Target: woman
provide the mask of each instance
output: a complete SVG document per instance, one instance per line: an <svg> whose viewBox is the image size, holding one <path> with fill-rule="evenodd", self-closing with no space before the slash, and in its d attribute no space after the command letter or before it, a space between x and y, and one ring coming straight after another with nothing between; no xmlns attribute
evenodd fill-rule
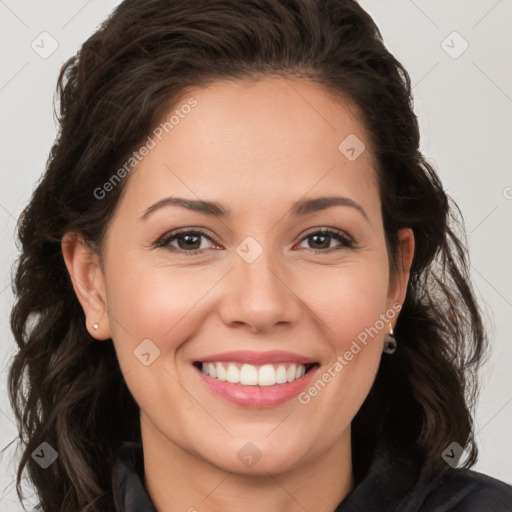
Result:
<svg viewBox="0 0 512 512"><path fill-rule="evenodd" d="M21 218L19 235L23 250L18 263L12 327L19 349L10 371L11 398L25 443L18 476L27 467L44 511L328 511L509 511L512 487L469 469L477 458L471 413L476 394L474 373L486 349L486 336L471 285L463 236L452 226L457 216L435 172L419 151L419 132L407 72L386 49L372 18L353 1L202 1L126 0L62 69L59 81L61 129L50 156L46 172Z"/></svg>

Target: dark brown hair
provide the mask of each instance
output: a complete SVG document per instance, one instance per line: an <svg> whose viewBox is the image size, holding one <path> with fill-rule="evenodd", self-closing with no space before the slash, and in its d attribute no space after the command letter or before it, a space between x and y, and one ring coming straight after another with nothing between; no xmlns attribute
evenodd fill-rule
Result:
<svg viewBox="0 0 512 512"><path fill-rule="evenodd" d="M112 509L111 472L117 449L124 440L140 441L139 410L123 380L112 344L95 342L85 328L84 313L74 293L60 250L64 232L77 229L98 251L127 179L99 200L94 193L145 139L163 116L191 86L205 86L217 79L248 80L271 76L295 79L306 77L347 99L358 111L376 161L388 253L394 269L398 229L413 228L416 246L406 298L395 330L399 348L393 356L384 356L372 390L352 423L356 477L364 473L385 419L393 418L399 441L424 459L424 464L443 471L442 451L453 441L469 448L468 468L477 460L471 413L477 392L475 372L485 353L486 335L471 285L462 216L443 190L437 174L419 151L419 127L413 111L410 79L405 69L388 51L372 18L353 0L125 0L62 68L58 83L60 131L50 153L46 170L19 222L21 250L14 281L15 302L10 322L18 348L9 371L10 398L18 421L23 451L18 473L18 494L22 473L26 468L45 512L107 511ZM45 471L30 456L42 442L47 442L58 451L58 459Z"/></svg>

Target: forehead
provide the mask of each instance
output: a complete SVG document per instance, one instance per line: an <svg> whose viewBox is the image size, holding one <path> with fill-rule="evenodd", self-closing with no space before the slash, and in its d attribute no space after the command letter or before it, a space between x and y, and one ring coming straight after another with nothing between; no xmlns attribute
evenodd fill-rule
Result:
<svg viewBox="0 0 512 512"><path fill-rule="evenodd" d="M372 153L364 128L351 104L336 98L320 85L306 81L294 81L277 78L256 81L216 81L206 87L189 89L171 109L162 115L161 122L150 135L152 147L136 166L131 175L123 201L130 202L130 210L140 213L152 202L172 194L204 199L227 198L235 202L242 197L239 208L248 207L252 199L262 207L277 201L288 203L303 196L330 193L333 189L360 198L365 191L375 198L377 185Z"/></svg>

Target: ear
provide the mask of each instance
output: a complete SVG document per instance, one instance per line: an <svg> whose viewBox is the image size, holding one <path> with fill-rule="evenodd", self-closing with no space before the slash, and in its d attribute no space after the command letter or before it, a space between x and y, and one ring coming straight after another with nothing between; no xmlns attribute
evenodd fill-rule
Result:
<svg viewBox="0 0 512 512"><path fill-rule="evenodd" d="M86 327L91 336L99 340L104 340L111 337L104 277L100 264L99 256L78 232L67 232L61 240L61 248L65 263L72 282L75 293L84 311L86 319ZM94 323L98 325L98 329L93 328Z"/></svg>
<svg viewBox="0 0 512 512"><path fill-rule="evenodd" d="M402 306L405 300L415 246L414 234L411 228L402 228L398 234L398 244L396 257L397 269L390 274L389 300L388 308L397 302Z"/></svg>

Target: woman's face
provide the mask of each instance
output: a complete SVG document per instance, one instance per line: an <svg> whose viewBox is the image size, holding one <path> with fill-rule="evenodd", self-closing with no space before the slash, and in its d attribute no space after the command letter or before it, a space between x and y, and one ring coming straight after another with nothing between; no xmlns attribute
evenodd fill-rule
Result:
<svg viewBox="0 0 512 512"><path fill-rule="evenodd" d="M112 338L126 383L141 409L142 440L165 449L179 449L227 471L245 473L286 471L330 452L350 435L350 423L372 386L380 361L384 337L398 316L397 311L403 301L414 244L410 229L400 232L402 252L396 276L389 271L377 179L366 134L354 114L315 84L270 78L259 82L217 82L203 89L194 89L166 117L179 110L171 125L152 133L148 151L131 173L104 241L103 266L76 272L97 300L82 299L91 334L100 339ZM188 200L195 208L170 203L169 198ZM192 95L192 108L182 107ZM201 371L203 361L211 374ZM318 199L338 197L336 202ZM98 331L89 326L98 321Z"/></svg>

